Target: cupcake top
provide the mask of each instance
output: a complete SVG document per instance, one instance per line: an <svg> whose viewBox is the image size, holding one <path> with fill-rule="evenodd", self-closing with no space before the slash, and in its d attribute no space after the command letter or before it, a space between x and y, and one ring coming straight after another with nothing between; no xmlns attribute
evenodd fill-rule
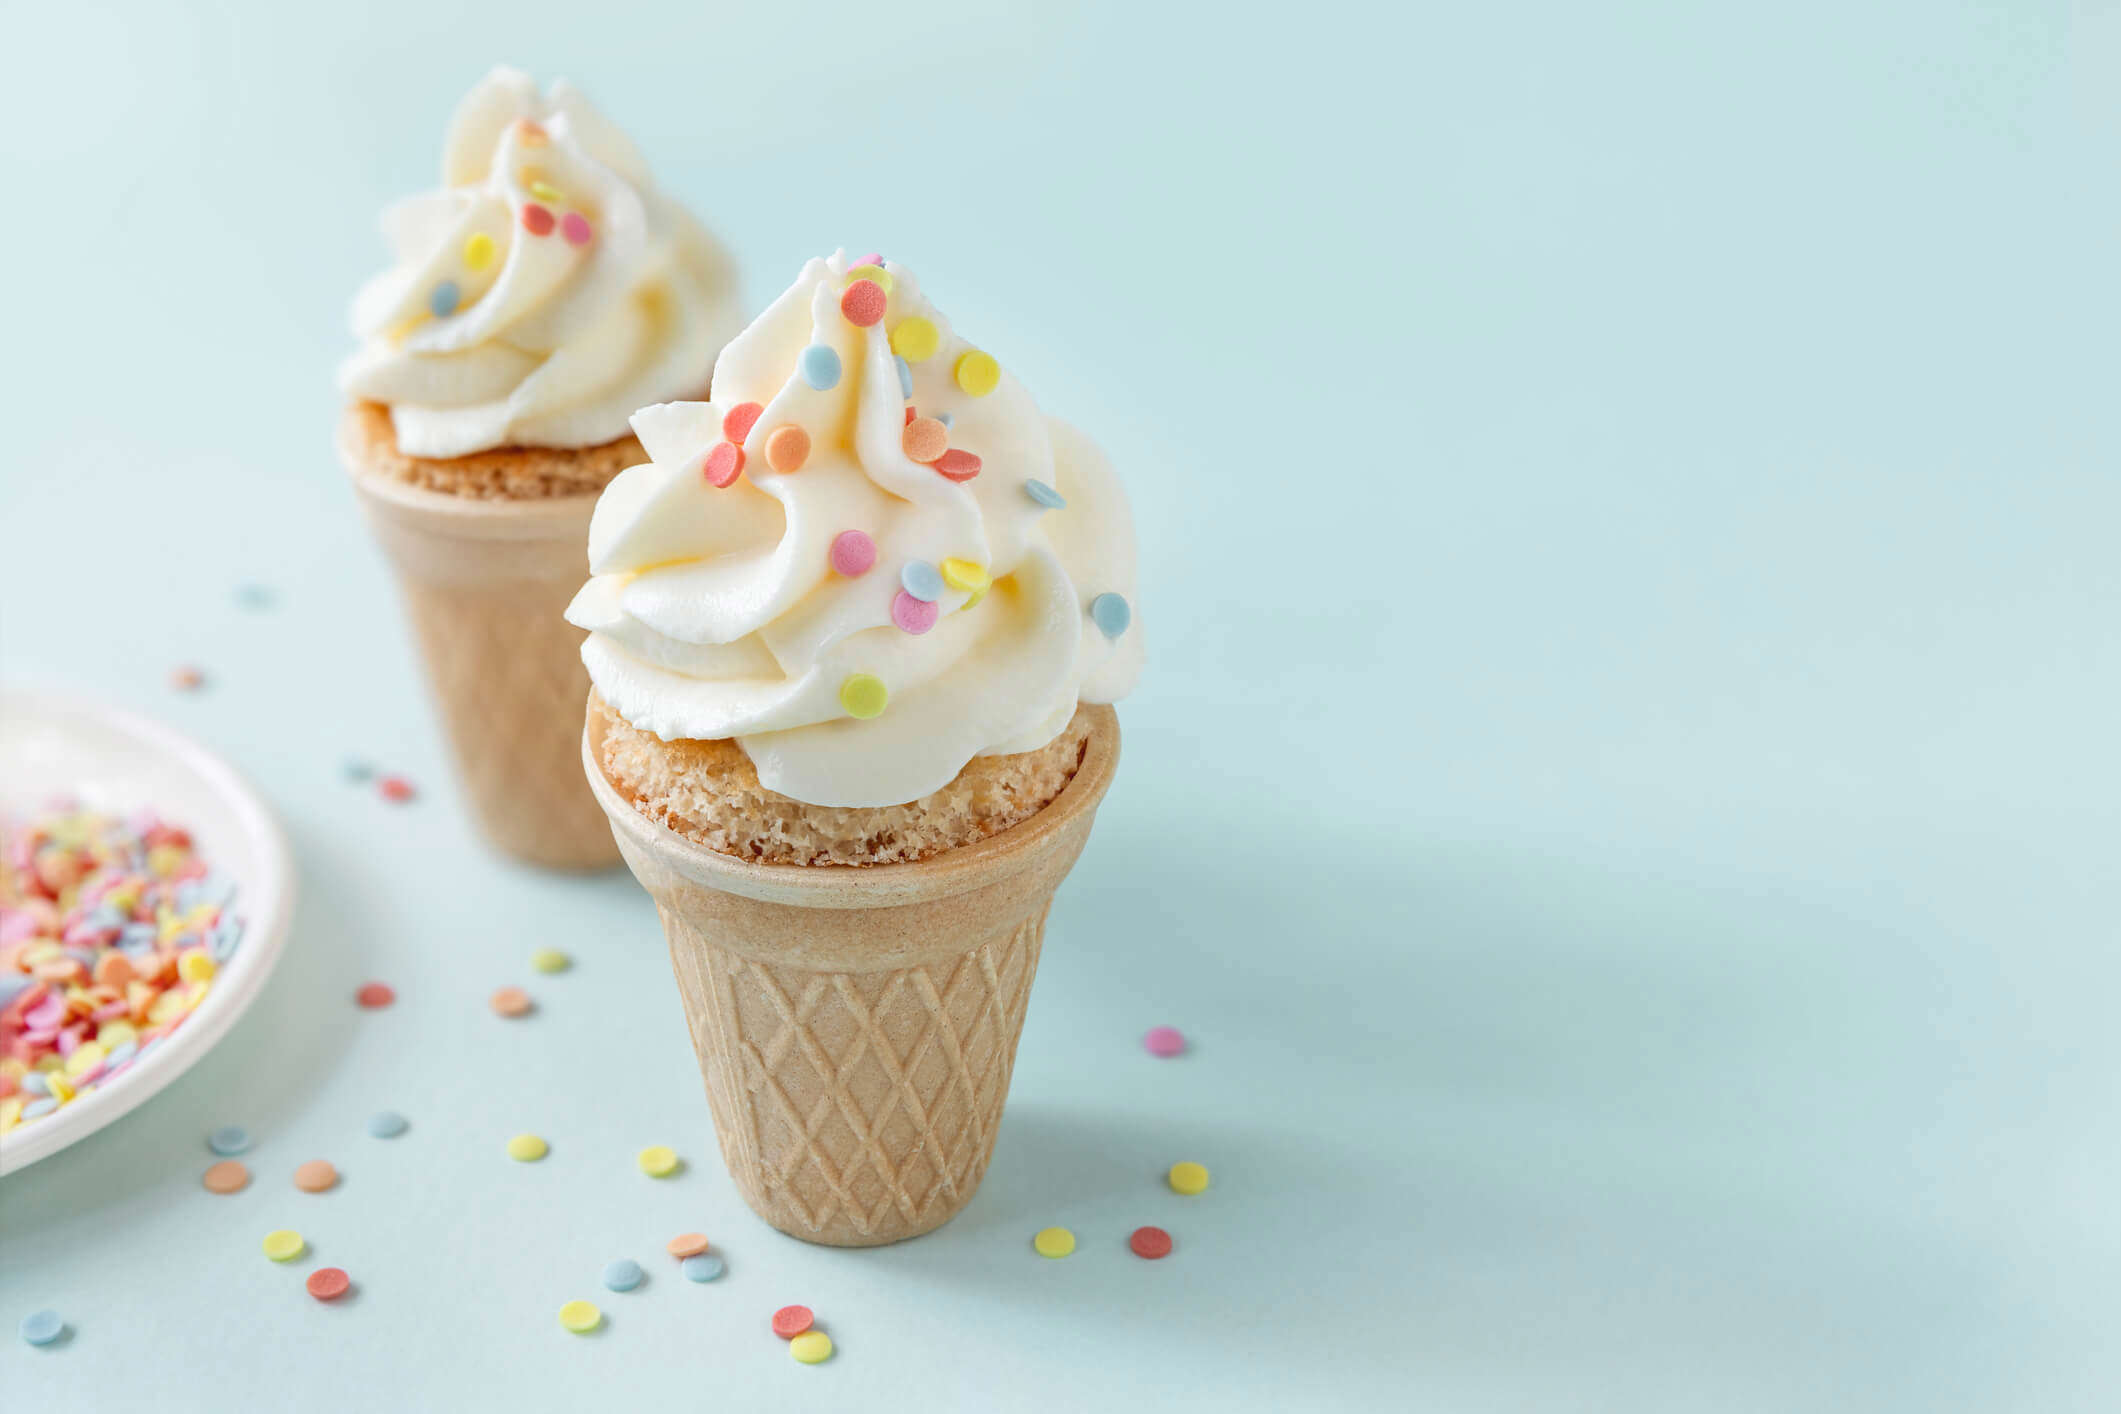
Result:
<svg viewBox="0 0 2121 1414"><path fill-rule="evenodd" d="M767 788L817 806L877 806L909 802L947 785L974 756L1032 751L1059 736L1080 702L1114 702L1132 688L1142 659L1142 632L1133 612L1135 555L1128 503L1106 459L1084 435L1044 414L996 357L959 337L900 264L835 256L809 261L793 285L725 348L714 370L715 400L642 408L632 424L653 462L621 472L598 501L589 538L591 579L568 609L568 620L591 632L583 656L601 696L634 726L667 740L736 738Z"/></svg>
<svg viewBox="0 0 2121 1414"><path fill-rule="evenodd" d="M351 319L362 346L339 372L345 395L388 405L401 452L446 459L504 446L587 447L622 437L635 408L704 391L714 352L740 323L730 262L722 249L684 210L658 192L633 144L563 80L541 94L528 74L497 67L458 104L445 144L442 187L395 203L382 220L394 263L359 291Z"/></svg>

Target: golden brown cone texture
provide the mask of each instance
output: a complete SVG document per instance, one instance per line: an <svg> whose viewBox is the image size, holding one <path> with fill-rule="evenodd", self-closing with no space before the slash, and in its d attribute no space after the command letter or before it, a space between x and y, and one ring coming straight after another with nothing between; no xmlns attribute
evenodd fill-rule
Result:
<svg viewBox="0 0 2121 1414"><path fill-rule="evenodd" d="M738 860L683 837L641 814L599 768L607 719L589 715L581 761L630 867L657 903L726 1166L743 1197L766 1221L794 1237L836 1246L873 1246L921 1235L947 1222L974 1194L991 1158L1051 901L1086 840L1119 756L1118 720L1109 707L1083 708L1088 727L1079 767L1059 796L1020 824L975 844L907 864L803 868Z"/></svg>

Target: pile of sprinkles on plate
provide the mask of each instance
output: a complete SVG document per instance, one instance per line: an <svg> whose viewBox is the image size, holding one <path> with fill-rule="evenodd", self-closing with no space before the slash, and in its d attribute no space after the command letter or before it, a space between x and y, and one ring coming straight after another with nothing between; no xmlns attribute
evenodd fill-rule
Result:
<svg viewBox="0 0 2121 1414"><path fill-rule="evenodd" d="M186 1020L211 989L216 973L240 943L243 923L230 911L235 885L210 871L186 831L147 811L116 818L63 801L26 820L0 821L0 1134L49 1115L125 1071Z"/></svg>

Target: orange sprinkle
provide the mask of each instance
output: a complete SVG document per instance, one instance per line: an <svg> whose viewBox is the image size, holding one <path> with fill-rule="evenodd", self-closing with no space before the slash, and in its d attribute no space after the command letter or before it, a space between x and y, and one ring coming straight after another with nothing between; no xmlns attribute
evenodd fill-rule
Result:
<svg viewBox="0 0 2121 1414"><path fill-rule="evenodd" d="M669 1240L665 1249L672 1257L682 1259L698 1255L707 1251L709 1247L709 1239L703 1234L694 1232L682 1234Z"/></svg>
<svg viewBox="0 0 2121 1414"><path fill-rule="evenodd" d="M336 1185L339 1176L335 1168L330 1162L320 1159L306 1162L299 1166L295 1172L294 1181L297 1188L305 1192L318 1193L327 1191Z"/></svg>
<svg viewBox="0 0 2121 1414"><path fill-rule="evenodd" d="M948 448L948 431L938 419L921 417L907 424L902 432L902 446L907 457L913 461L924 464L932 463L942 456Z"/></svg>
<svg viewBox="0 0 2121 1414"><path fill-rule="evenodd" d="M533 1002L525 990L514 985L498 989L490 999L491 1008L499 1015L510 1018L518 1018L528 1014L533 1008Z"/></svg>
<svg viewBox="0 0 2121 1414"><path fill-rule="evenodd" d="M114 951L103 954L94 968L94 978L99 987L118 989L134 979L137 974L128 959L121 953Z"/></svg>
<svg viewBox="0 0 2121 1414"><path fill-rule="evenodd" d="M235 1194L248 1186L251 1176L246 1166L237 1160L225 1160L211 1165L204 1173L202 1183L207 1191L219 1195Z"/></svg>
<svg viewBox="0 0 2121 1414"><path fill-rule="evenodd" d="M803 428L793 423L776 428L769 436L765 449L767 463L777 472L790 473L800 469L806 463L811 447L809 436Z"/></svg>

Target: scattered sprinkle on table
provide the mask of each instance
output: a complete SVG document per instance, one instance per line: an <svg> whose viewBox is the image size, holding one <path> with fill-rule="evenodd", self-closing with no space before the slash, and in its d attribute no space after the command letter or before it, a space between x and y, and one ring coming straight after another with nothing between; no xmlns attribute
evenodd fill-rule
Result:
<svg viewBox="0 0 2121 1414"><path fill-rule="evenodd" d="M359 1005L368 1009L377 1009L390 1006L396 1000L394 990L386 984L378 982L371 982L362 986L356 993L356 999Z"/></svg>
<svg viewBox="0 0 2121 1414"><path fill-rule="evenodd" d="M812 1330L796 1336L789 1343L790 1354L796 1361L806 1364L822 1363L834 1353L831 1338L822 1331Z"/></svg>
<svg viewBox="0 0 2121 1414"><path fill-rule="evenodd" d="M578 1334L584 1334L594 1331L602 1323L603 1317L599 1308L589 1301L576 1300L565 1303L560 1309L559 1320L565 1329Z"/></svg>
<svg viewBox="0 0 2121 1414"><path fill-rule="evenodd" d="M692 1257L706 1252L710 1244L707 1237L703 1234L694 1232L681 1234L669 1240L665 1249L671 1256L681 1259Z"/></svg>
<svg viewBox="0 0 2121 1414"><path fill-rule="evenodd" d="M658 1145L642 1149L637 1156L637 1163L643 1173L656 1178L669 1177L681 1167L678 1155L670 1147Z"/></svg>
<svg viewBox="0 0 2121 1414"><path fill-rule="evenodd" d="M1176 1057L1186 1050L1186 1039L1177 1028L1161 1024L1149 1030L1143 1038L1143 1046L1150 1054L1162 1058Z"/></svg>
<svg viewBox="0 0 2121 1414"><path fill-rule="evenodd" d="M416 797L416 791L411 782L402 776L390 775L382 778L378 784L379 793L385 800L395 803L408 803Z"/></svg>
<svg viewBox="0 0 2121 1414"><path fill-rule="evenodd" d="M318 1159L305 1162L297 1167L294 1176L295 1186L302 1191L310 1193L323 1193L336 1186L340 1175L329 1161Z"/></svg>
<svg viewBox="0 0 2121 1414"><path fill-rule="evenodd" d="M229 1195L239 1192L248 1186L251 1176L246 1166L239 1161L231 1159L218 1162L210 1166L203 1175L202 1184L207 1191L219 1195Z"/></svg>
<svg viewBox="0 0 2121 1414"><path fill-rule="evenodd" d="M349 1276L344 1270L336 1267L322 1267L310 1274L305 1283L309 1294L320 1302L334 1301L346 1294L351 1285Z"/></svg>
<svg viewBox="0 0 2121 1414"><path fill-rule="evenodd" d="M392 1111L381 1111L371 1116L367 1123L367 1132L372 1136L379 1139L391 1139L403 1134L408 1126L408 1121L399 1113Z"/></svg>
<svg viewBox="0 0 2121 1414"><path fill-rule="evenodd" d="M553 948L542 948L532 954L532 965L537 972L549 974L563 972L571 967L571 957L564 952Z"/></svg>
<svg viewBox="0 0 2121 1414"><path fill-rule="evenodd" d="M516 986L506 986L495 991L490 998L491 1009L497 1014L505 1018L520 1018L530 1013L534 1009L532 1000L524 989Z"/></svg>
<svg viewBox="0 0 2121 1414"><path fill-rule="evenodd" d="M1145 1259L1156 1260L1166 1256L1172 1251L1172 1240L1167 1230L1154 1226L1142 1226L1130 1235L1129 1246L1136 1255Z"/></svg>
<svg viewBox="0 0 2121 1414"><path fill-rule="evenodd" d="M189 692L198 690L206 683L205 675L201 669L192 665L181 665L171 670L169 677L170 686L179 691Z"/></svg>
<svg viewBox="0 0 2121 1414"><path fill-rule="evenodd" d="M1043 1257L1054 1259L1067 1257L1074 1252L1076 1245L1075 1235L1068 1229L1061 1227L1049 1227L1038 1232L1033 1239L1034 1250Z"/></svg>
<svg viewBox="0 0 2121 1414"><path fill-rule="evenodd" d="M275 600L274 592L270 587L253 582L239 585L235 592L236 602L242 607L255 610L271 609Z"/></svg>
<svg viewBox="0 0 2121 1414"><path fill-rule="evenodd" d="M55 1310L44 1309L23 1317L19 1325L20 1336L27 1343L36 1346L45 1346L57 1340L66 1328L63 1320Z"/></svg>
<svg viewBox="0 0 2121 1414"><path fill-rule="evenodd" d="M688 1280L699 1283L709 1282L719 1277L724 1272L724 1264L721 1258L711 1253L703 1253L686 1258L681 1265L681 1271Z"/></svg>
<svg viewBox="0 0 2121 1414"><path fill-rule="evenodd" d="M266 1235L261 1244L265 1255L274 1262L284 1263L300 1257L306 1250L306 1240L296 1231L282 1229L272 1231Z"/></svg>
<svg viewBox="0 0 2121 1414"><path fill-rule="evenodd" d="M1167 1177L1169 1185L1174 1191L1187 1196L1196 1195L1206 1190L1210 1181L1209 1171L1199 1163L1187 1161L1174 1164L1169 1171Z"/></svg>
<svg viewBox="0 0 2121 1414"><path fill-rule="evenodd" d="M215 1129L207 1136L207 1145L212 1152L223 1157L231 1157L243 1154L251 1148L253 1141L247 1131L240 1126L231 1125Z"/></svg>
<svg viewBox="0 0 2121 1414"><path fill-rule="evenodd" d="M507 1144L507 1151L510 1157L520 1162L533 1162L543 1159L549 1151L548 1143L536 1134L524 1133L512 1137Z"/></svg>
<svg viewBox="0 0 2121 1414"><path fill-rule="evenodd" d="M348 758L342 764L342 774L349 783L364 784L371 780L374 774L374 768L368 761L358 758Z"/></svg>
<svg viewBox="0 0 2121 1414"><path fill-rule="evenodd" d="M771 1322L774 1333L784 1339L792 1339L811 1329L815 1315L809 1307L801 1305L789 1305L781 1308L774 1313Z"/></svg>
<svg viewBox="0 0 2121 1414"><path fill-rule="evenodd" d="M619 1259L608 1264L601 1275L604 1287L615 1292L631 1291L640 1285L645 1275L639 1264L630 1259Z"/></svg>

